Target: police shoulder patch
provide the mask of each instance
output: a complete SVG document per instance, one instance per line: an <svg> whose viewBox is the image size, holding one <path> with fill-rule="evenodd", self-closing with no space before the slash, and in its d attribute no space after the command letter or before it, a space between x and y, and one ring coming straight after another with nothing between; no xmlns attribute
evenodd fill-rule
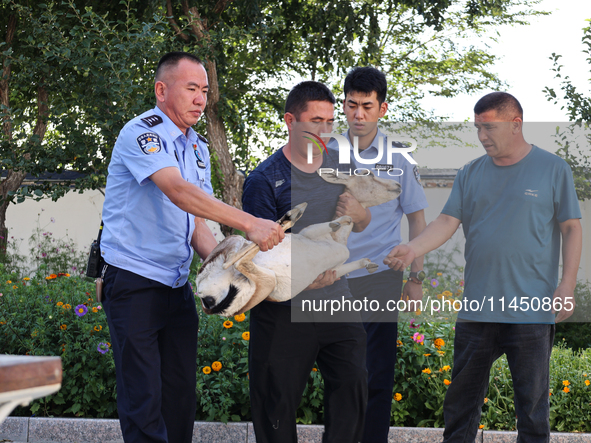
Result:
<svg viewBox="0 0 591 443"><path fill-rule="evenodd" d="M419 170L417 166L415 166L413 167L413 171L416 181L421 185L420 176Z"/></svg>
<svg viewBox="0 0 591 443"><path fill-rule="evenodd" d="M209 144L208 140L203 136L201 134L197 133L197 137L204 142L204 143Z"/></svg>
<svg viewBox="0 0 591 443"><path fill-rule="evenodd" d="M137 137L137 141L138 145L143 153L147 155L156 153L160 152L162 148L162 144L160 139L158 135L152 132L146 132Z"/></svg>
<svg viewBox="0 0 591 443"><path fill-rule="evenodd" d="M163 119L158 115L154 114L155 115L148 116L144 118L140 118L144 123L150 127L153 127L159 124L163 123Z"/></svg>

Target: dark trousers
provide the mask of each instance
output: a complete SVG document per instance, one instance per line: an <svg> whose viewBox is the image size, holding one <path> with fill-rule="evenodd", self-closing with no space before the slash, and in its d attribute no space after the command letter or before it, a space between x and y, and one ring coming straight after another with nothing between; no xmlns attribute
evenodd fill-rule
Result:
<svg viewBox="0 0 591 443"><path fill-rule="evenodd" d="M350 291L356 299L361 300L365 299L379 301L379 310L374 312L369 310L362 313L363 324L367 335L367 353L366 362L368 373L368 399L362 443L387 443L390 424L396 359L397 322L397 312L388 312L386 306L388 300L399 300L402 287L402 272L387 270L374 275L348 279Z"/></svg>
<svg viewBox="0 0 591 443"><path fill-rule="evenodd" d="M116 368L118 413L125 443L191 443L196 407L196 362L198 319L192 290L188 283L180 288L175 289L125 270L109 266L105 275L103 304L109 325Z"/></svg>
<svg viewBox="0 0 591 443"><path fill-rule="evenodd" d="M297 443L295 415L315 360L324 379L324 413L325 431L322 443L358 443L361 438L367 394L365 362L365 334L361 323L323 323L319 322L299 323L291 321L291 307L268 302L263 302L251 310L250 321L249 372L252 417L257 443Z"/></svg>
<svg viewBox="0 0 591 443"><path fill-rule="evenodd" d="M454 343L454 364L452 374L452 382L447 391L444 403L444 418L445 422L444 443L473 443L477 434L484 398L488 389L490 369L495 360L506 353L513 382L515 407L517 418L518 443L546 443L550 441L549 411L549 363L554 337L555 326L547 324L510 324L469 322L457 322Z"/></svg>

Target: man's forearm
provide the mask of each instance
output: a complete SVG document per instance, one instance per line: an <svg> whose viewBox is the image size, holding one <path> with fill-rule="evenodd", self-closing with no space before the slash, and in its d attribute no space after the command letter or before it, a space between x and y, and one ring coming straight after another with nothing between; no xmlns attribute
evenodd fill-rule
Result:
<svg viewBox="0 0 591 443"><path fill-rule="evenodd" d="M242 231L246 231L250 229L255 218L251 215L245 213L221 201L210 195L195 185L184 180L177 168L164 168L149 176L165 195L177 206L181 209L195 216L215 221Z"/></svg>
<svg viewBox="0 0 591 443"><path fill-rule="evenodd" d="M576 285L577 277L582 249L582 230L580 222L578 219L572 219L560 224L560 226L562 237L562 246L563 266L562 279L561 283L567 284L574 289Z"/></svg>
<svg viewBox="0 0 591 443"><path fill-rule="evenodd" d="M421 210L407 215L409 226L409 241L411 241L419 236L425 229L427 225L425 220L424 211L425 210ZM419 271L423 269L424 255L420 255L415 258L411 264L411 271L415 272Z"/></svg>
<svg viewBox="0 0 591 443"><path fill-rule="evenodd" d="M444 214L441 214L432 222L415 238L409 242L408 246L411 246L417 257L423 256L427 253L439 247L452 237L460 225L460 220Z"/></svg>
<svg viewBox="0 0 591 443"><path fill-rule="evenodd" d="M211 231L203 218L197 217L195 219L195 229L193 233L191 244L193 248L202 259L207 258L213 249L217 246L217 242L214 237Z"/></svg>

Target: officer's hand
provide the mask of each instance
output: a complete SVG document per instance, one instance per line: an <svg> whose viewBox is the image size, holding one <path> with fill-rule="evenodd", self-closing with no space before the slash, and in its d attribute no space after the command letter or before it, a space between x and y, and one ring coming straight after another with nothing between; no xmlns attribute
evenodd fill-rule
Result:
<svg viewBox="0 0 591 443"><path fill-rule="evenodd" d="M284 239L285 235L282 228L278 223L264 219L256 218L251 228L246 231L247 238L257 244L261 251L265 252L271 249Z"/></svg>
<svg viewBox="0 0 591 443"><path fill-rule="evenodd" d="M390 253L386 257L383 261L384 263L394 270L403 270L410 265L412 261L417 257L414 251L410 246L406 245L399 245L394 247Z"/></svg>
<svg viewBox="0 0 591 443"><path fill-rule="evenodd" d="M339 196L339 198L335 213L336 216L339 217L346 215L350 216L354 224L357 224L365 220L367 215L366 210L357 200L353 195L348 192L345 192Z"/></svg>
<svg viewBox="0 0 591 443"><path fill-rule="evenodd" d="M307 287L304 290L318 289L327 286L332 285L336 281L341 279L336 277L336 270L328 270L321 274Z"/></svg>

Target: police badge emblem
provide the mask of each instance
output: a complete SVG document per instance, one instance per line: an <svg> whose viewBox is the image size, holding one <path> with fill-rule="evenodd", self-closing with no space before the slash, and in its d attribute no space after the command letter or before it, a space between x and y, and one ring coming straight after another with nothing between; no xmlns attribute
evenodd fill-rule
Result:
<svg viewBox="0 0 591 443"><path fill-rule="evenodd" d="M196 159L197 166L201 169L205 169L206 166L204 161L201 158L197 150L197 144L194 144L193 146Z"/></svg>
<svg viewBox="0 0 591 443"><path fill-rule="evenodd" d="M137 139L136 138L138 145L144 154L148 155L160 152L162 148L162 145L159 137L157 134L150 132L141 134Z"/></svg>

